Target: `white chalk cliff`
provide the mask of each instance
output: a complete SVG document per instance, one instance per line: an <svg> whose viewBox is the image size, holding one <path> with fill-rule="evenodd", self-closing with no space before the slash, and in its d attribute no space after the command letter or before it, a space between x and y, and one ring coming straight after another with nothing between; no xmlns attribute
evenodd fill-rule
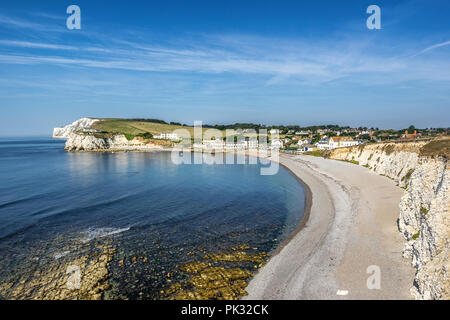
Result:
<svg viewBox="0 0 450 320"><path fill-rule="evenodd" d="M126 135L119 134L108 137L95 137L95 135L89 134L84 134L70 133L66 142L65 149L69 151L140 151L148 151L158 149L162 149L162 147L150 143L146 143L145 140L136 137L129 141L125 136Z"/></svg>
<svg viewBox="0 0 450 320"><path fill-rule="evenodd" d="M411 289L411 294L417 299L450 299L450 282L449 278L450 266L450 213L449 190L450 185L449 170L446 157L438 156L423 155L421 150L429 142L424 141L420 142L395 143L384 143L364 145L357 147L337 149L330 153L330 158L349 161L356 161L377 173L389 177L406 190L399 206L399 215L398 226L407 241L403 251L404 257L412 259L412 264L417 270Z"/></svg>
<svg viewBox="0 0 450 320"><path fill-rule="evenodd" d="M78 120L67 126L54 128L53 133L53 137L56 138L64 138L64 139L68 138L70 134L74 133L80 130L87 129L91 128L92 124L100 120L98 119L84 118Z"/></svg>
<svg viewBox="0 0 450 320"><path fill-rule="evenodd" d="M66 138L65 150L72 151L150 151L164 148L163 146L148 141L140 137L132 137L132 139L127 139L125 135L121 134L104 134L93 131L84 131L82 130L90 129L95 122L100 121L100 119L82 118L69 125L63 127L55 128L53 132L53 138Z"/></svg>

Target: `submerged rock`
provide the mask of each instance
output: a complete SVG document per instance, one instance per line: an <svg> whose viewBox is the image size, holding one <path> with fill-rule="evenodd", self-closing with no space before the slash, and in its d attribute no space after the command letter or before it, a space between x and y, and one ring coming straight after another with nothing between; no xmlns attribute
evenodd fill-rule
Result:
<svg viewBox="0 0 450 320"><path fill-rule="evenodd" d="M98 254L86 254L71 261L48 266L44 269L35 271L33 274L25 274L14 279L10 282L0 284L0 293L8 299L49 300L98 300L102 299L102 292L108 289L109 285L106 281L109 277L108 266L116 250L110 246L106 245L97 247Z"/></svg>
<svg viewBox="0 0 450 320"><path fill-rule="evenodd" d="M247 295L245 289L247 285L247 280L253 275L252 271L235 266L243 264L247 265L248 269L261 267L269 255L265 252L253 253L248 253L241 250L250 250L249 246L242 245L237 247L231 248L231 252L225 252L213 254L206 254L203 258L207 261L196 261L190 262L180 267L181 271L188 273L190 277L186 284L182 285L181 283L173 284L164 293L169 299L182 300L209 300L213 299L222 300L237 300L239 297ZM225 262L226 266L219 264L224 264Z"/></svg>

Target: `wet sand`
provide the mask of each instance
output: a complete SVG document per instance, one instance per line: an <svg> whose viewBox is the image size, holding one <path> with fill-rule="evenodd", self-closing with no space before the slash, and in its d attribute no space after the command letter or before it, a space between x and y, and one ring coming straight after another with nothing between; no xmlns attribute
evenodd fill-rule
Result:
<svg viewBox="0 0 450 320"><path fill-rule="evenodd" d="M245 299L412 299L409 290L413 283L414 271L409 260L403 258L401 252L405 241L397 229L398 207L403 191L392 180L378 175L363 167L349 163L308 156L297 156L281 154L279 161L309 187L312 197L310 212L306 219L302 222L303 226L257 274L246 289L249 294ZM380 271L380 289L368 289L367 280L373 273L366 270L371 266L378 266Z"/></svg>

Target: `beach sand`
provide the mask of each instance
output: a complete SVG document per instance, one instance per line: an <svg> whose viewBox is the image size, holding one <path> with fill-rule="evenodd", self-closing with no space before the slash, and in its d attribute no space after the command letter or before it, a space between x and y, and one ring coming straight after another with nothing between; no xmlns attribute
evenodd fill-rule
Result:
<svg viewBox="0 0 450 320"><path fill-rule="evenodd" d="M298 156L281 154L279 161L309 187L312 197L312 202L309 215L302 224L301 230L294 234L290 239L251 280L246 290L250 294L243 299L412 299L409 290L413 283L414 271L409 260L402 257L402 250L405 240L397 229L398 207L403 191L392 180L378 175L363 167L349 163L309 156ZM380 271L380 289L368 289L366 280L373 275L366 270L371 266L378 266Z"/></svg>

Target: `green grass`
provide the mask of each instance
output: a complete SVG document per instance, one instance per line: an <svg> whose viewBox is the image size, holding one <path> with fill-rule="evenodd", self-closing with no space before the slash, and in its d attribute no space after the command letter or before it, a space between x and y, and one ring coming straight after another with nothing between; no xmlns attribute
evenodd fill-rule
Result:
<svg viewBox="0 0 450 320"><path fill-rule="evenodd" d="M359 157L361 156L363 151L365 147L365 146L364 142L362 145L361 143L358 147L359 152L360 150Z"/></svg>
<svg viewBox="0 0 450 320"><path fill-rule="evenodd" d="M395 150L395 145L393 144L390 144L386 145L383 149L386 154L387 155L388 155L392 154Z"/></svg>
<svg viewBox="0 0 450 320"><path fill-rule="evenodd" d="M178 125L174 125L158 123L143 121L139 121L123 119L104 119L104 120L94 123L92 127L95 129L110 133L117 134L131 135L135 136L148 134L155 135L159 134L163 132L171 132L177 129L185 129L193 136L194 127L185 127Z"/></svg>
<svg viewBox="0 0 450 320"><path fill-rule="evenodd" d="M429 211L429 210L423 207L422 206L420 210L425 217L428 213Z"/></svg>
<svg viewBox="0 0 450 320"><path fill-rule="evenodd" d="M174 130L183 129L184 132L179 132L178 135L182 138L194 137L194 126L185 126L173 124L167 124L140 120L126 119L102 119L102 120L93 124L92 128L110 134L120 134L138 136L149 139L154 136L164 132L173 132ZM221 132L219 133L211 135L218 138L222 136L225 137L225 130L213 129ZM202 128L203 134L208 130L211 130L208 128ZM249 134L245 137L254 137L254 134Z"/></svg>
<svg viewBox="0 0 450 320"><path fill-rule="evenodd" d="M141 137L145 139L151 139L153 138L153 134L152 134L149 132L144 132L146 133L141 133L137 135L137 136Z"/></svg>
<svg viewBox="0 0 450 320"><path fill-rule="evenodd" d="M409 180L415 169L409 169L409 170L401 180L402 181Z"/></svg>
<svg viewBox="0 0 450 320"><path fill-rule="evenodd" d="M420 229L417 233L412 236L412 239L415 240L419 237L420 233Z"/></svg>
<svg viewBox="0 0 450 320"><path fill-rule="evenodd" d="M308 151L303 154L317 157L322 157L326 158L328 156L328 152L325 150L317 150L313 151Z"/></svg>

